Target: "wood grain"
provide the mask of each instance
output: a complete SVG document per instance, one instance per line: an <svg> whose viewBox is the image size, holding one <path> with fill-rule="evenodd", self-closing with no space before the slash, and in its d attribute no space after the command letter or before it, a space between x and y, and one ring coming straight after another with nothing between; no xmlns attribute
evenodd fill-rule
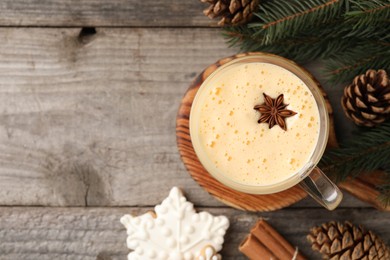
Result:
<svg viewBox="0 0 390 260"><path fill-rule="evenodd" d="M129 251L126 247L126 231L119 221L120 217L125 214L132 214L137 215L147 212L151 208L62 208L6 207L0 209L0 235L1 239L0 248L0 256L1 260L28 259L81 259L86 260L91 259L104 260L124 259ZM299 210L295 209L287 209L274 212L260 214L294 246L298 246L309 259L320 259L320 257L310 249L310 245L305 238L312 226L333 220L343 221L347 220L364 225L379 235L388 243L390 242L390 228L387 217L375 210L368 209L364 210L357 209L339 210L324 214L326 210L312 209ZM225 215L229 218L231 225L225 237L225 242L222 254L225 259L247 259L237 250L240 243L261 215L239 211L229 208L199 208L215 215Z"/></svg>
<svg viewBox="0 0 390 260"><path fill-rule="evenodd" d="M145 1L133 0L112 0L108 1L100 0L84 0L80 1L66 0L34 0L30 1L22 0L3 0L0 4L0 26L48 26L55 27L88 26L113 27L136 26L147 27L154 26L158 27L165 26L181 27L200 26L207 26L211 24L216 24L203 15L202 10L208 6L196 0Z"/></svg>
<svg viewBox="0 0 390 260"><path fill-rule="evenodd" d="M175 118L180 99L192 78L207 64L234 51L226 48L217 30L209 29L97 29L97 33L85 43L79 36L80 29L0 28L0 205L40 205L63 206L106 205L152 205L161 198L160 192L167 192L175 185L185 188L192 201L208 206L222 205L212 199L187 175L178 154L175 139Z"/></svg>

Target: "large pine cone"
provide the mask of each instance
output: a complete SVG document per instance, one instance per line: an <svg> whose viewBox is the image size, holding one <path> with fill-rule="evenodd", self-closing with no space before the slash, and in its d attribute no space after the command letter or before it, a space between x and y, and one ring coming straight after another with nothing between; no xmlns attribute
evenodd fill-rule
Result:
<svg viewBox="0 0 390 260"><path fill-rule="evenodd" d="M358 125L371 127L379 124L390 118L390 82L387 74L385 70L368 70L366 73L355 77L352 84L351 84L344 89L344 95L341 102L346 115L348 117Z"/></svg>
<svg viewBox="0 0 390 260"><path fill-rule="evenodd" d="M340 260L364 259L389 260L390 258L390 250L381 239L370 231L366 231L362 226L355 226L348 222L343 223L331 221L331 222L325 223L320 226L312 228L311 232L307 237L312 244L312 249L323 254L323 259Z"/></svg>
<svg viewBox="0 0 390 260"><path fill-rule="evenodd" d="M242 24L248 22L252 17L253 13L257 8L260 0L199 0L202 2L206 2L211 5L202 12L211 19L217 18L221 18L218 23L219 26L228 25L235 25Z"/></svg>

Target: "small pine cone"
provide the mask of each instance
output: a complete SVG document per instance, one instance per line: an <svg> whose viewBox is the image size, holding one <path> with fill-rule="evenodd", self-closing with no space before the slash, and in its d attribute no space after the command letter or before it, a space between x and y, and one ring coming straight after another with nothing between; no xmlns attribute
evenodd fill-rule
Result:
<svg viewBox="0 0 390 260"><path fill-rule="evenodd" d="M344 95L341 101L344 110L347 117L354 121L357 125L371 127L379 124L390 118L390 80L385 70L368 70L366 73L355 77L352 83L344 89Z"/></svg>
<svg viewBox="0 0 390 260"><path fill-rule="evenodd" d="M230 25L236 25L245 23L249 21L252 17L254 11L256 11L260 0L199 0L202 2L211 4L211 5L202 12L211 19L220 18L218 24L219 26Z"/></svg>
<svg viewBox="0 0 390 260"><path fill-rule="evenodd" d="M312 228L310 234L306 237L312 244L312 249L319 252L323 255L323 259L340 260L365 259L390 260L390 250L380 238L370 231L366 231L362 226L355 226L348 222L343 223L331 221L333 222L324 223L320 226Z"/></svg>

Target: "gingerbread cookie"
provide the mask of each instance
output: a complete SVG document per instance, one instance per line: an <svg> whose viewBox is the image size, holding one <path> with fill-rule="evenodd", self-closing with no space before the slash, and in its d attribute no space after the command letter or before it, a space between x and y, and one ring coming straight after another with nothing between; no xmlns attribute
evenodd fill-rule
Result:
<svg viewBox="0 0 390 260"><path fill-rule="evenodd" d="M120 220L122 224L126 227L128 236L127 241L128 248L134 250L128 256L128 260L149 259L175 259L179 260L205 259L215 260L222 258L215 252L221 251L224 240L224 235L229 225L228 219L224 216L213 216L209 213L205 212L196 213L191 202L186 200L179 188L173 187L170 192L169 196L159 205L155 206L155 212L149 212L137 217L129 215L123 216Z"/></svg>

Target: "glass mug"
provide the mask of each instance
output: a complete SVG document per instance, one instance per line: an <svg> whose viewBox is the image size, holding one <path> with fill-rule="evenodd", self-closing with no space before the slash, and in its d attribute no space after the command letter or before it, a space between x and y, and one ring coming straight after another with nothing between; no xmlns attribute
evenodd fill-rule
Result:
<svg viewBox="0 0 390 260"><path fill-rule="evenodd" d="M192 143L196 154L201 163L210 174L221 183L235 190L246 193L253 194L270 194L282 191L288 189L297 184L298 184L319 203L329 210L335 209L342 200L342 194L336 185L330 181L326 175L316 166L320 160L326 147L329 133L329 120L325 102L317 83L311 74L297 65L296 63L282 57L266 53L251 53L250 55L237 57L218 68L202 83L194 99L190 114L190 134ZM206 96L211 94L216 82L212 82L222 74L228 76L229 69L235 69L239 65L246 65L251 63L260 64L272 64L274 68L281 68L292 73L293 77L297 77L311 93L318 109L318 124L316 142L313 146L313 151L306 161L305 159L301 167L290 174L290 176L275 183L264 184L252 183L245 183L236 180L224 173L223 169L217 165L217 161L213 161L212 154L206 152L206 141L202 140L200 127L201 121L202 109L205 105ZM264 76L259 72L259 79ZM280 126L276 125L272 128L277 128ZM249 82L245 85L249 87ZM242 75L243 79L247 76ZM270 98L276 98L276 95ZM290 109L288 105L286 109Z"/></svg>

